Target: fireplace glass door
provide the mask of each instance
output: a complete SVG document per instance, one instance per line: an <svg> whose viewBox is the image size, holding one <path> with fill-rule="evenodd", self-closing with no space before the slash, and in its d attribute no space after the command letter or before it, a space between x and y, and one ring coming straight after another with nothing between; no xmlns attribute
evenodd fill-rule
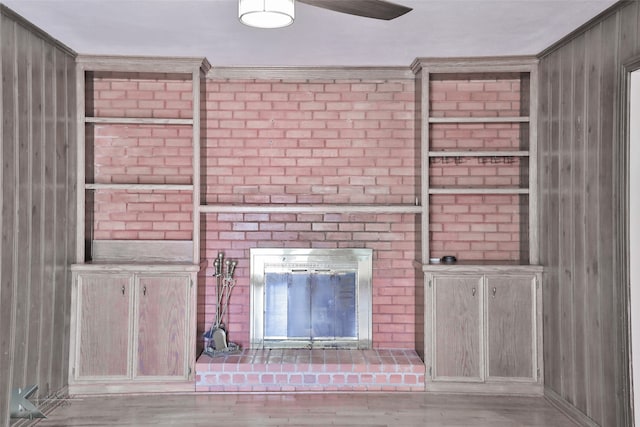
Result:
<svg viewBox="0 0 640 427"><path fill-rule="evenodd" d="M251 248L250 308L250 340L252 348L351 348L366 349L371 348L372 314L372 250L361 248L319 249Z"/></svg>
<svg viewBox="0 0 640 427"><path fill-rule="evenodd" d="M304 269L285 272L265 272L265 298L264 341L275 341L289 340L291 344L301 345L307 342L312 346L335 346L336 341L357 340L356 291L356 273L325 270L308 270Z"/></svg>

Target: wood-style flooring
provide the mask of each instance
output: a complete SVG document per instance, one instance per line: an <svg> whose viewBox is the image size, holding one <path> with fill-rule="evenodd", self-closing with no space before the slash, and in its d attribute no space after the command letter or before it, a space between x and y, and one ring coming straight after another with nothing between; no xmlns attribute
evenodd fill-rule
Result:
<svg viewBox="0 0 640 427"><path fill-rule="evenodd" d="M266 426L337 426L400 427L423 426L525 427L575 427L575 424L541 397L524 397L445 395L414 392L410 393L262 394L208 394L112 396L100 397L80 397L68 400L49 414L48 419L38 422L37 427L66 426L182 426L186 427L235 426L259 427Z"/></svg>

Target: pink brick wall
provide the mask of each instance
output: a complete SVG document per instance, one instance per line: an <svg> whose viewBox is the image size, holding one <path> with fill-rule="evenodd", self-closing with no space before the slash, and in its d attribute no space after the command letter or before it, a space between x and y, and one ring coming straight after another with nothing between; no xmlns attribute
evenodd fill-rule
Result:
<svg viewBox="0 0 640 427"><path fill-rule="evenodd" d="M87 181L102 184L191 184L193 171L192 164L192 130L190 126L162 125L125 125L97 124L87 127L87 164L92 166L87 169ZM192 238L192 196L190 191L126 191L96 190L88 194L87 198L92 207L88 220L92 221L93 239L187 240Z"/></svg>
<svg viewBox="0 0 640 427"><path fill-rule="evenodd" d="M207 140L203 160L205 199L208 204L415 204L419 171L414 135L414 81L253 81L209 81L207 85ZM417 243L415 226L416 216L407 214L320 214L208 214L203 220L203 257L208 263L200 290L200 331L210 326L215 308L211 263L219 251L240 261L228 325L230 339L245 346L249 341L249 247L279 247L328 248L365 247L374 249L373 341L376 348L414 348L415 278L413 264Z"/></svg>
<svg viewBox="0 0 640 427"><path fill-rule="evenodd" d="M520 108L525 108L525 103L519 102L528 94L520 92L526 88L521 84L519 74L502 74L491 77L481 76L474 78L461 78L456 75L439 75L430 82L430 108L432 117L511 117L529 114Z"/></svg>
<svg viewBox="0 0 640 427"><path fill-rule="evenodd" d="M85 107L86 115L92 117L128 117L151 118L192 118L192 87L189 75L154 73L129 73L93 72L88 74L85 90L87 102Z"/></svg>
<svg viewBox="0 0 640 427"><path fill-rule="evenodd" d="M95 190L90 192L87 198L87 204L93 207L93 215L88 219L93 220L93 239L100 240L190 240L193 234L192 229L192 195L190 191L129 191Z"/></svg>
<svg viewBox="0 0 640 427"><path fill-rule="evenodd" d="M512 123L449 123L443 124L430 124L429 138L429 149L433 151L454 150L460 151L469 150L498 150L502 151L515 150L528 150L528 124Z"/></svg>
<svg viewBox="0 0 640 427"><path fill-rule="evenodd" d="M429 178L431 188L470 188L477 187L514 188L526 188L528 184L528 160L517 157L447 157L430 159Z"/></svg>
<svg viewBox="0 0 640 427"><path fill-rule="evenodd" d="M351 81L297 82L273 81L209 81L207 87L207 140L203 163L206 202L252 204L266 203L375 204L415 204L417 165L414 137L414 85L412 81Z"/></svg>
<svg viewBox="0 0 640 427"><path fill-rule="evenodd" d="M87 127L87 164L91 166L87 171L88 180L98 183L178 184L192 184L193 166L192 130L190 126L176 125L127 125L97 124Z"/></svg>
<svg viewBox="0 0 640 427"><path fill-rule="evenodd" d="M521 244L529 240L525 236L528 225L528 207L527 196L511 195L431 195L430 200L430 257L440 257L447 255L454 255L460 260L487 260L518 261L528 259L528 249Z"/></svg>

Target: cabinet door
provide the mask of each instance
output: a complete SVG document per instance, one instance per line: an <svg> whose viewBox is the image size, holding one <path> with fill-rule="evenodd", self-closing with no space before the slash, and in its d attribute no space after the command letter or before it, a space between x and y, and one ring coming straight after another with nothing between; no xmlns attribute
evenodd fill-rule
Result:
<svg viewBox="0 0 640 427"><path fill-rule="evenodd" d="M482 332L482 276L449 276L443 275L434 277L433 284L434 365L433 380L482 381L483 377L481 344Z"/></svg>
<svg viewBox="0 0 640 427"><path fill-rule="evenodd" d="M188 342L189 330L188 319L190 283L189 275L168 275L144 274L139 276L137 282L136 331L136 356L135 377L157 377L188 378Z"/></svg>
<svg viewBox="0 0 640 427"><path fill-rule="evenodd" d="M127 378L131 375L129 371L130 343L129 337L132 294L132 275L89 273L80 273L78 277L77 289L76 330L75 379L84 379L100 377L111 378Z"/></svg>
<svg viewBox="0 0 640 427"><path fill-rule="evenodd" d="M534 303L535 283L533 276L487 276L487 366L489 379L535 379L535 307Z"/></svg>

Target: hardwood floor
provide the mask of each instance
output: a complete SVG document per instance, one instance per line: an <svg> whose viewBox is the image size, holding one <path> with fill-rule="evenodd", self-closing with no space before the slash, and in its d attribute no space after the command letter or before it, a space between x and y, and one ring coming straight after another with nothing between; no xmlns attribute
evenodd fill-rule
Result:
<svg viewBox="0 0 640 427"><path fill-rule="evenodd" d="M471 396L467 395L439 395L414 392L410 393L262 394L204 394L83 397L69 400L49 414L48 418L38 423L38 427L64 426L180 426L189 427L234 426L260 427L265 426L362 426L375 427L448 426L501 427L505 426L556 427L575 427L574 423L540 397Z"/></svg>

